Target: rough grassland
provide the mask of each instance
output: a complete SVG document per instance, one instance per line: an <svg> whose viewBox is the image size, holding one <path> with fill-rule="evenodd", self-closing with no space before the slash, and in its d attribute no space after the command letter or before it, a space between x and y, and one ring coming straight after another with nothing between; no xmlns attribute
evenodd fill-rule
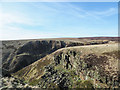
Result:
<svg viewBox="0 0 120 90"><path fill-rule="evenodd" d="M43 58L26 67L15 73L11 75L13 75L18 78L22 79L30 83L31 84L35 82L36 84L40 84L40 87L46 87L52 84L53 86L58 85L59 87L63 85L64 86L68 85L70 87L74 88L78 87L77 84L77 82L81 84L83 83L92 82L92 83L89 83L90 87L93 87L91 86L95 81L97 84L98 85L94 87L111 87L112 83L116 83L117 82L118 66L118 61L119 57L118 52L119 54L118 47L118 43L116 43L114 44L95 45L83 46L78 46L70 47L59 49L51 54L46 56ZM83 81L78 82L78 80L75 80L70 76L74 74L69 72L71 72L71 70L75 71L75 75L77 79L83 80ZM90 80L91 81L86 81L84 82L84 80ZM67 82L65 84L64 78ZM57 78L59 78L58 81L57 82ZM54 82L54 80L55 78L56 82ZM64 75L68 75L67 77L65 76ZM53 81L50 79L53 78ZM112 77L113 76L116 78L113 78ZM61 81L59 81L60 78ZM117 86L115 85L114 85L112 86ZM64 74L61 76L60 75ZM108 78L107 80L105 79ZM69 81L71 80L72 82ZM58 77L59 75L60 77ZM85 87L87 87L86 85ZM61 70L63 71L60 71ZM109 81L111 82L108 82ZM84 88L84 85L83 86Z"/></svg>

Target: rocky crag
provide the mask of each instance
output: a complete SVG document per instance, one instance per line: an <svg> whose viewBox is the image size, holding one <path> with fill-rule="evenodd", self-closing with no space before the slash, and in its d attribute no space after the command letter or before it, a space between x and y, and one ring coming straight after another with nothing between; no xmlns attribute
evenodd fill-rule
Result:
<svg viewBox="0 0 120 90"><path fill-rule="evenodd" d="M24 84L28 85L32 88L36 88L34 87L41 88L71 88L118 88L119 83L118 76L119 72L118 64L119 56L118 43L113 41L103 40L88 40L84 39L80 40L79 39L75 40L70 40L66 39L62 40L57 40L51 39L53 40L33 40L13 41L7 41L3 42L3 53L2 64L3 76L11 76L16 79L24 82ZM20 84L16 86L17 87L21 86L20 85Z"/></svg>
<svg viewBox="0 0 120 90"><path fill-rule="evenodd" d="M3 69L3 75L7 75L11 73L13 73L27 66L49 54L61 48L75 46L80 46L94 44L100 44L109 42L107 41L91 41L93 42L87 41L88 42L82 41L83 42L79 41L75 41L67 40L69 41L57 40L33 40L31 41L25 40L21 41L8 41L2 42L2 46L3 48L2 53L3 59L2 57Z"/></svg>

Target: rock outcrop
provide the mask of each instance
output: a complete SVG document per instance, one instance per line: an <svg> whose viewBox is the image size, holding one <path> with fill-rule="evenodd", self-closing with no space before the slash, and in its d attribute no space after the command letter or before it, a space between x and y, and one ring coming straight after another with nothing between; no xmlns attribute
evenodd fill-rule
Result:
<svg viewBox="0 0 120 90"><path fill-rule="evenodd" d="M105 45L84 46L81 46L71 47L60 49L56 51L51 54L44 57L30 65L13 74L12 75L19 79L24 80L30 84L31 85L37 85L41 88L85 88L113 88L118 87L119 83L118 78L118 64L119 56L118 56L120 52L117 47L119 45L117 44L107 44Z"/></svg>
<svg viewBox="0 0 120 90"><path fill-rule="evenodd" d="M65 40L30 40L32 41L28 40L25 40L21 41L5 41L1 44L3 44L2 48L3 46L3 51L2 56L3 56L2 60L3 66L2 65L3 72L3 76L7 76L12 73L14 73L23 68L44 57L44 56L48 55L57 50L61 48L67 47L78 46L89 45L102 44L107 43L109 42L104 40L88 41L81 41Z"/></svg>

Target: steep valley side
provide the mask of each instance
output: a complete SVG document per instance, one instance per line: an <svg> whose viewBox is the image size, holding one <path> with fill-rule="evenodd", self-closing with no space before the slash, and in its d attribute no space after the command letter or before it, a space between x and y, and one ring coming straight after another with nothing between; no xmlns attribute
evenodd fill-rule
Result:
<svg viewBox="0 0 120 90"><path fill-rule="evenodd" d="M112 38L112 40L108 40L103 38L102 40L94 38L89 39L83 38L85 39L78 39L68 38L60 39L41 39L29 40L3 41L2 44L2 67L0 67L1 70L2 68L2 78L0 77L1 80L3 84L2 85L2 89L13 88L57 88L58 89L67 88L117 88L120 86L119 79L120 74L119 71L120 67L118 66L120 57L119 58L120 52L120 50L119 45L116 39Z"/></svg>
<svg viewBox="0 0 120 90"><path fill-rule="evenodd" d="M3 41L2 44L2 65L3 63L2 68L3 72L2 74L3 76L7 76L11 74L12 73L14 73L23 68L44 57L44 56L48 55L57 50L61 48L74 46L78 46L99 44L104 44L109 42L105 40L93 40L89 41L88 39L88 41L84 40L80 41L68 40L20 40L16 41Z"/></svg>
<svg viewBox="0 0 120 90"><path fill-rule="evenodd" d="M71 88L109 88L118 87L119 83L118 78L118 71L119 71L118 67L118 63L120 51L118 51L118 44L106 44L104 45L94 45L86 46L77 46L65 48L60 49L56 51L51 54L44 57L30 65L24 68L17 72L12 74L14 76L24 81L24 80L31 85L36 85L41 88L64 88L62 87Z"/></svg>

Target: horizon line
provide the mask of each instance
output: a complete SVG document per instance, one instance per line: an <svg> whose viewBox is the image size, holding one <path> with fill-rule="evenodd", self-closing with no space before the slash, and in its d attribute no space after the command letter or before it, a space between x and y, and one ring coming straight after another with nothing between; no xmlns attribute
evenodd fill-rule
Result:
<svg viewBox="0 0 120 90"><path fill-rule="evenodd" d="M87 37L64 37L52 38L40 38L32 39L34 38L29 39L31 38L27 39L12 39L8 40L10 39L6 40L0 40L1 41L11 41L15 40L13 41L24 40L37 40L50 39L84 39L97 38L120 38L120 36L96 36L92 37L91 35L91 37L89 36Z"/></svg>

